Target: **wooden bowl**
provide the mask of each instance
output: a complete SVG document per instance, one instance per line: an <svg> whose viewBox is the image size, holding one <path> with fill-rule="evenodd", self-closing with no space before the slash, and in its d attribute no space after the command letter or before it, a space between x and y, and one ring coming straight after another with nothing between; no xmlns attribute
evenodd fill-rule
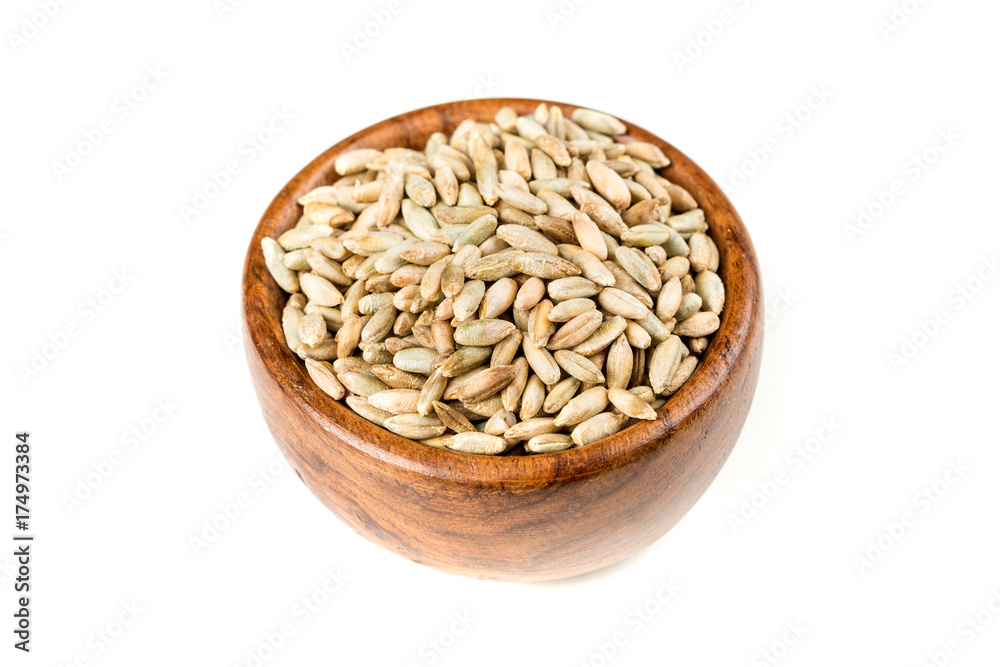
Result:
<svg viewBox="0 0 1000 667"><path fill-rule="evenodd" d="M334 160L343 151L357 147L409 146L420 150L433 131L449 132L468 116L490 122L501 107L510 106L522 114L531 112L540 100L486 99L444 104L414 111L380 122L332 146L299 172L272 201L255 230L246 256L243 279L243 328L250 373L266 422L288 462L313 493L342 520L365 537L416 562L455 573L486 579L549 580L581 574L612 564L650 545L678 522L706 490L731 452L750 408L759 372L763 331L761 278L753 246L741 219L719 187L681 151L643 129L627 123L631 136L660 146L672 162L662 175L688 189L704 210L721 255L719 273L728 293L719 331L715 333L694 375L659 411L658 420L641 422L601 442L553 454L507 457L476 456L433 448L395 435L367 421L318 389L308 376L302 361L285 346L280 317L286 297L265 268L260 249L261 237L275 237L294 225L302 213L297 199L315 187L335 181ZM576 107L561 103L567 115Z"/></svg>

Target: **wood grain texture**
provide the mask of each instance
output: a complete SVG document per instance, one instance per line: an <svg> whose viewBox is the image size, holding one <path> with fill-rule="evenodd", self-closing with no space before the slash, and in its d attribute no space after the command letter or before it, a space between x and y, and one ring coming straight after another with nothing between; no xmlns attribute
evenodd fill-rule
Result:
<svg viewBox="0 0 1000 667"><path fill-rule="evenodd" d="M280 314L286 297L267 272L259 249L262 236L274 237L293 226L302 213L296 199L312 189L335 180L334 159L345 150L358 147L408 146L421 150L432 131L450 132L467 116L491 121L499 108L510 105L520 113L530 113L540 100L485 99L445 104L404 114L365 129L330 148L297 174L274 199L258 225L249 246L244 267L242 305L245 347L252 380L266 421L283 454L311 491L334 513L363 536L414 561L454 573L488 579L543 580L572 576L607 566L641 550L665 534L703 494L731 452L748 413L758 378L763 337L762 288L755 251L742 221L720 188L682 152L645 130L627 123L632 138L658 144L673 163L660 173L689 190L703 208L720 252L720 274L728 294L720 325L692 378L659 411L658 420L641 422L604 441L578 449L527 457L482 457L441 450L406 440L366 421L316 388L301 361L285 346ZM567 115L576 107L561 103Z"/></svg>

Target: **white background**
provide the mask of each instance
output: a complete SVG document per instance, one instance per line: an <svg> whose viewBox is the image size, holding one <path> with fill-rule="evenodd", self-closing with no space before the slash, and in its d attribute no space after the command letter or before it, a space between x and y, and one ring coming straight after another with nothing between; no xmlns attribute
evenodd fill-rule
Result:
<svg viewBox="0 0 1000 667"><path fill-rule="evenodd" d="M9 0L2 9L2 177L5 213L0 220L3 305L3 542L13 533L13 433L33 432L33 652L12 650L12 548L1 547L3 665L252 665L267 635L292 628L278 651L263 650L265 665L768 665L767 649L784 665L925 664L935 652L937 664L988 665L1000 655L1000 562L997 410L998 226L992 198L998 174L997 3L908 1L893 27L891 0L822 3L785 0L644 3L621 0L551 3L410 0L349 60L342 49L389 0L347 3L247 1L221 14L211 0L151 3L102 0L66 3L46 19L34 0ZM241 267L248 240L265 206L291 176L327 146L376 121L423 105L478 96L519 96L566 100L618 114L673 142L728 187L756 243L766 285L768 317L762 374L752 411L733 455L707 494L672 532L638 556L592 575L541 585L481 582L428 570L373 546L340 523L281 464L250 387L238 325ZM187 221L181 212L230 160L240 171ZM190 542L242 494L250 503L203 549ZM103 121L111 131L69 172L59 166ZM267 128L276 110L294 117L255 153L244 143ZM347 578L334 594L321 592L328 571ZM305 615L299 599L314 595L324 602ZM811 444L816 454L800 465L794 450ZM664 604L660 581L681 589ZM860 208L874 212L856 228Z"/></svg>

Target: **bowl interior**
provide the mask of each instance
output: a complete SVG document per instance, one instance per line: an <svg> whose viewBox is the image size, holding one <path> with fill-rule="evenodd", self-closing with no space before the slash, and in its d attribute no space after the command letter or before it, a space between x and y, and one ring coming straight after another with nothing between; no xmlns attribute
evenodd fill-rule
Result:
<svg viewBox="0 0 1000 667"><path fill-rule="evenodd" d="M253 345L288 400L298 403L331 435L330 446L352 446L379 460L428 475L468 482L506 486L544 485L558 478L592 475L605 468L625 466L649 448L670 446L669 435L688 421L725 380L728 370L746 350L760 300L759 270L749 235L733 206L718 186L692 161L667 142L624 119L632 139L657 144L672 162L659 173L688 190L706 213L710 234L718 247L720 256L719 274L726 288L726 303L719 326L693 375L659 410L657 420L640 422L602 441L556 453L521 456L478 456L438 449L405 439L368 422L315 386L300 359L285 346L280 316L287 297L267 272L259 249L262 236L275 237L293 226L302 214L297 199L316 187L338 179L333 163L339 154L351 148L405 146L420 150L434 131L451 132L464 118L491 121L499 109L508 105L521 114L532 112L541 100L498 98L449 103L413 111L366 128L331 147L296 175L273 200L258 225L249 246L244 269L243 304L247 345ZM577 108L573 105L546 101L561 106L567 115Z"/></svg>

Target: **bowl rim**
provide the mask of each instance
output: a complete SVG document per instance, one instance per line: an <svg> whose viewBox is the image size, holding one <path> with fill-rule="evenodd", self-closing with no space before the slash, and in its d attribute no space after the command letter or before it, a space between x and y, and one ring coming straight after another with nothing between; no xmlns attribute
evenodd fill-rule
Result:
<svg viewBox="0 0 1000 667"><path fill-rule="evenodd" d="M719 274L726 288L726 302L719 325L691 378L657 412L657 420L642 421L596 443L552 453L515 456L481 456L432 447L401 437L362 418L344 404L321 391L308 375L302 360L288 349L281 334L282 291L267 271L259 248L262 236L275 236L293 225L302 214L297 199L313 188L336 178L332 163L342 151L367 145L365 139L399 125L412 125L434 116L441 130L452 128L458 119L474 115L485 121L487 113L509 105L524 114L541 104L558 105L569 116L579 105L528 98L485 98L442 103L397 115L365 128L332 145L300 170L273 198L255 228L245 257L242 281L242 314L246 354L256 356L289 401L302 405L318 427L329 433L331 446L350 447L381 462L432 477L473 485L514 488L592 476L603 470L619 468L657 448L671 446L670 435L692 420L725 383L729 370L748 352L763 298L759 266L749 233L726 194L699 166L670 143L622 118L632 139L657 144L672 161L667 168L656 170L691 192L705 213L711 235L720 251ZM359 421L385 436L371 441L356 436Z"/></svg>

